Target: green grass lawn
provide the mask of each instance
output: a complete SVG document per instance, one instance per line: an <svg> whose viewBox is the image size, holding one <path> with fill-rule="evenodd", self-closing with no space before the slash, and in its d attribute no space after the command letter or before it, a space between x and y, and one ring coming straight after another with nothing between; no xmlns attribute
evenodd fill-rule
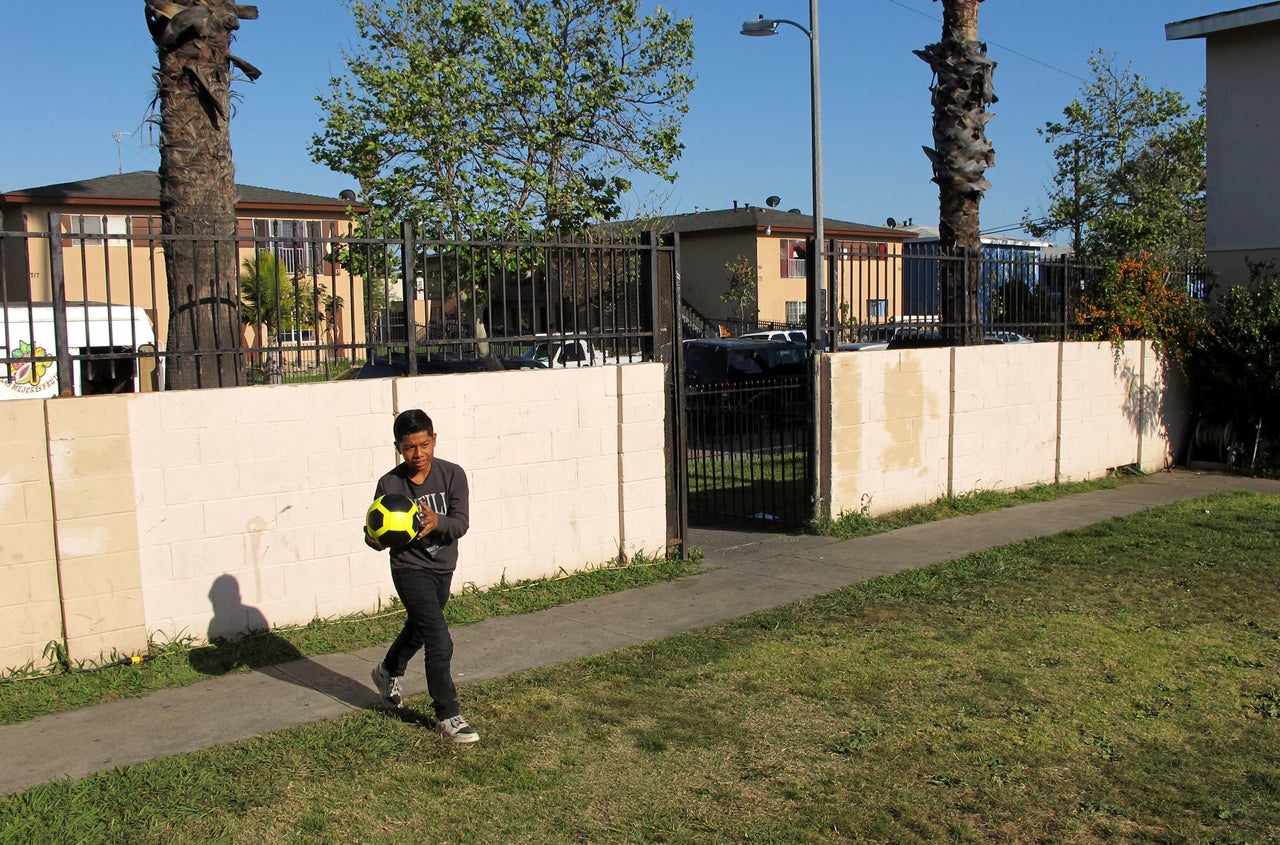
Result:
<svg viewBox="0 0 1280 845"><path fill-rule="evenodd" d="M49 784L0 801L0 842L493 842L635 843L1034 842L1273 842L1280 837L1280 498L1241 494L1192 501L874 581L699 631L464 688L468 716L484 737L478 745L459 749L408 721L371 711L68 783Z"/></svg>

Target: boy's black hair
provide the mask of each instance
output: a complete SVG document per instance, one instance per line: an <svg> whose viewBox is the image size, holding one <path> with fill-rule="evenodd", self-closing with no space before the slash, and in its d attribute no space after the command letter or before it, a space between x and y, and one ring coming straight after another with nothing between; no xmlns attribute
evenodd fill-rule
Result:
<svg viewBox="0 0 1280 845"><path fill-rule="evenodd" d="M407 436L425 431L429 436L434 436L434 428L431 418L423 411L419 409L412 409L401 412L396 418L393 425L393 435L397 445Z"/></svg>

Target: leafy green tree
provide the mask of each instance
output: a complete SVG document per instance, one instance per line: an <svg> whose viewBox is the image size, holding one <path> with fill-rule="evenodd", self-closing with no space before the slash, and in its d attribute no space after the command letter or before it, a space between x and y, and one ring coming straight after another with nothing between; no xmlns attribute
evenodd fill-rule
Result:
<svg viewBox="0 0 1280 845"><path fill-rule="evenodd" d="M635 0L349 0L360 40L357 49L345 56L346 74L332 78L330 93L319 98L325 114L322 131L312 138L313 159L357 179L373 215L383 222L405 218L419 223L426 237L512 237L532 229L570 229L620 216L619 197L630 188L627 172L647 172L673 181L672 164L680 153L679 130L692 86L692 23L660 9L642 17Z"/></svg>
<svg viewBox="0 0 1280 845"><path fill-rule="evenodd" d="M1117 346L1126 340L1144 339L1152 341L1158 352L1181 366L1185 365L1187 356L1206 329L1204 305L1190 296L1187 277L1166 270L1148 255L1106 262L1100 273L1086 284L1078 315L1084 327L1082 338L1089 340L1106 340Z"/></svg>
<svg viewBox="0 0 1280 845"><path fill-rule="evenodd" d="M746 321L746 306L756 299L758 286L758 269L746 255L739 255L734 259L724 265L727 272L727 289L720 297L725 303L736 307L740 321Z"/></svg>
<svg viewBox="0 0 1280 845"><path fill-rule="evenodd" d="M1205 243L1205 123L1203 97L1195 108L1177 91L1153 88L1129 67L1119 68L1111 57L1098 52L1088 60L1094 77L1083 86L1079 97L1063 110L1064 120L1049 123L1039 132L1054 149L1056 167L1048 208L1041 218L1023 220L1029 232L1041 238L1061 230L1070 231L1076 255L1088 261L1122 260L1147 254L1158 264L1177 268L1203 262Z"/></svg>
<svg viewBox="0 0 1280 845"><path fill-rule="evenodd" d="M1269 432L1280 431L1280 333L1280 281L1274 261L1261 264L1250 264L1250 284L1232 286L1210 303L1210 330L1199 338L1192 351L1191 381L1196 409L1207 418L1223 421L1233 420L1242 432L1260 423Z"/></svg>

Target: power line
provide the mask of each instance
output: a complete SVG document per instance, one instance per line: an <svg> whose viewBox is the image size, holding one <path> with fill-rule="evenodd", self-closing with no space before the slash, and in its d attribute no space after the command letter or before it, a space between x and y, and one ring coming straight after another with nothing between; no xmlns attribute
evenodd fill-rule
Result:
<svg viewBox="0 0 1280 845"><path fill-rule="evenodd" d="M1007 52L1084 83L1089 83L1087 79L1072 72L1063 69L1009 47L984 38L982 40L989 45L997 47ZM897 0L887 0L890 4L894 5L937 23L941 24L941 19L935 15L922 11Z"/></svg>

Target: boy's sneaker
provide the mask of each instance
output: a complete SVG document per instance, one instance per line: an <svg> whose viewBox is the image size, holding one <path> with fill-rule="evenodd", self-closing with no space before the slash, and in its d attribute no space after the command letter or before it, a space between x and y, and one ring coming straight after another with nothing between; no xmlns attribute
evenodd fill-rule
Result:
<svg viewBox="0 0 1280 845"><path fill-rule="evenodd" d="M479 740L479 735L466 721L460 714L436 722L435 727L436 731L458 743L472 743Z"/></svg>
<svg viewBox="0 0 1280 845"><path fill-rule="evenodd" d="M403 700L400 686L401 676L391 676L381 662L374 667L371 673L372 681L379 692L384 706L395 710L402 706Z"/></svg>

